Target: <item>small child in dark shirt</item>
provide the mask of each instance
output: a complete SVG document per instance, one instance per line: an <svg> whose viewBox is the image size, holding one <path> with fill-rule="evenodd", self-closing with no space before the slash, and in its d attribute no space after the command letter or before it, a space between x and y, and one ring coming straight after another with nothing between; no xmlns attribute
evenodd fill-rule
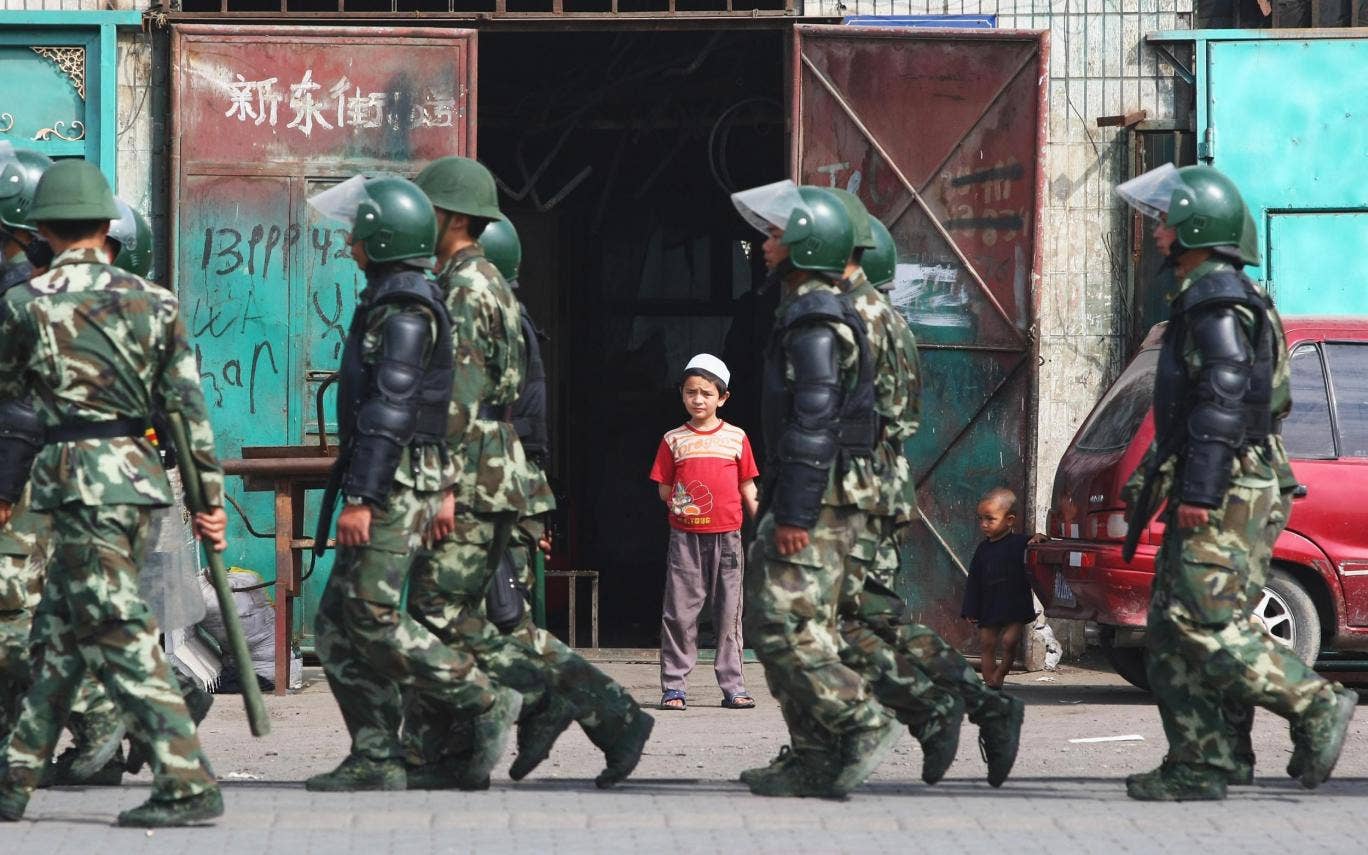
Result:
<svg viewBox="0 0 1368 855"><path fill-rule="evenodd" d="M981 673L987 686L1001 688L1019 651L1025 625L1034 620L1037 615L1025 567L1024 554L1027 544L1046 539L1041 533L1031 536L1013 532L1016 525L1016 495L1009 489L998 486L983 496L977 506L979 528L986 538L977 548L971 560L965 589L962 616L978 624L981 646ZM1002 647L1001 661L995 660L999 643Z"/></svg>

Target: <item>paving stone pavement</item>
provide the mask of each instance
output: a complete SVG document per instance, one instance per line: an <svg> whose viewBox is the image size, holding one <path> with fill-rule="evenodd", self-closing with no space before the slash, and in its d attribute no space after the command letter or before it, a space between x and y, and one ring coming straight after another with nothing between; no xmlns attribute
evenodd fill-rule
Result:
<svg viewBox="0 0 1368 855"><path fill-rule="evenodd" d="M1255 787L1235 788L1225 803L1137 804L1124 797L1124 774L1151 768L1163 757L1163 738L1157 714L1146 696L1103 669L1083 664L1052 674L1015 674L1008 687L1029 703L1022 752L1013 778L999 791L988 787L970 724L951 774L934 788L919 783L920 752L908 737L867 785L845 802L763 799L751 796L735 778L740 769L765 763L784 742L782 721L766 693L759 667L747 666L747 677L760 705L755 711L724 710L706 667L695 673L687 712L657 712L657 729L635 777L617 789L601 793L591 784L601 759L576 727L565 735L548 762L520 784L499 775L487 793L306 793L301 780L340 761L347 743L336 708L321 679L289 698L267 698L274 732L263 740L250 738L237 697L220 696L201 733L224 787L228 814L212 827L148 832L111 828L114 814L147 798L147 774L127 780L122 788L64 788L36 793L24 822L0 826L0 853L289 852L293 855L458 852L614 852L646 849L673 852L885 852L912 849L939 854L1027 849L1056 852L1224 852L1269 849L1339 852L1360 851L1368 835L1368 708L1357 718L1335 778L1315 793L1302 790L1282 773L1290 748L1282 720L1262 712L1255 727L1260 773ZM644 703L659 699L654 665L604 665ZM1141 740L1078 744L1069 739L1137 734Z"/></svg>

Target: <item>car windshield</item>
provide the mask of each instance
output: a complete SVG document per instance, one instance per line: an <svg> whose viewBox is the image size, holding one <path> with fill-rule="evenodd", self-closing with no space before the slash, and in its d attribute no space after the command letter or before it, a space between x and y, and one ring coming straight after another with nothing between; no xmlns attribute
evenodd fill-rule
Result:
<svg viewBox="0 0 1368 855"><path fill-rule="evenodd" d="M1131 441L1151 406L1153 395L1153 383L1159 352L1156 348L1141 351L1107 392L1088 418L1075 445L1077 449L1090 452L1111 452L1125 448Z"/></svg>

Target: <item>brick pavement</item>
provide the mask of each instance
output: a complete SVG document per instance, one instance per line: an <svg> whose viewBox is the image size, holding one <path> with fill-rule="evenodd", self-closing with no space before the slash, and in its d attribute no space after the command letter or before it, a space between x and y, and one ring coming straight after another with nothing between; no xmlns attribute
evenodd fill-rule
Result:
<svg viewBox="0 0 1368 855"><path fill-rule="evenodd" d="M248 738L237 697L221 697L204 728L204 742L225 787L228 815L212 828L145 832L110 828L114 814L146 798L146 775L119 789L60 789L36 794L25 823L0 827L0 852L48 853L239 852L341 853L506 851L572 853L654 849L689 852L885 852L913 848L938 854L1019 849L1094 852L1222 852L1256 848L1356 850L1368 836L1368 750L1368 709L1357 722L1335 779L1315 793L1304 792L1282 774L1289 748L1282 721L1261 713L1255 730L1261 759L1257 786L1232 790L1232 799L1220 804L1142 805L1125 799L1122 777L1157 764L1164 748L1158 718L1147 698L1104 671L1075 666L1055 675L1013 675L1011 687L1029 702L1023 752L1012 781L996 792L982 782L983 766L971 737L964 740L958 762L945 781L929 789L918 782L920 754L907 738L870 783L846 802L755 799L734 778L740 769L766 761L784 740L779 716L762 690L763 677L748 666L748 678L761 706L750 712L722 710L716 687L695 684L688 712L657 714L659 725L635 778L615 791L599 792L591 784L600 759L576 728L532 779L515 784L502 777L485 793L311 794L299 782L340 759L346 743L335 707L321 682L290 698L268 698L275 732L264 741ZM618 664L609 669L643 700L656 700L654 667ZM1071 745L1069 738L1139 733L1144 741Z"/></svg>

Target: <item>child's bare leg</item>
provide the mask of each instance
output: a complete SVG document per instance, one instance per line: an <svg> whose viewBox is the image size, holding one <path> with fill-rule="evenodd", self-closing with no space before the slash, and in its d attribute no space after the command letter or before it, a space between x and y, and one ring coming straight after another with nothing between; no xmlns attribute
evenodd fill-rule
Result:
<svg viewBox="0 0 1368 855"><path fill-rule="evenodd" d="M998 687L1002 686L1016 659L1021 645L1024 624L1014 623L1003 627L1001 637L1003 648L1003 655L994 678Z"/></svg>
<svg viewBox="0 0 1368 855"><path fill-rule="evenodd" d="M997 664L995 660L1000 630L996 627L980 626L979 630L981 653L980 672L986 684L990 687L996 687L996 681Z"/></svg>

